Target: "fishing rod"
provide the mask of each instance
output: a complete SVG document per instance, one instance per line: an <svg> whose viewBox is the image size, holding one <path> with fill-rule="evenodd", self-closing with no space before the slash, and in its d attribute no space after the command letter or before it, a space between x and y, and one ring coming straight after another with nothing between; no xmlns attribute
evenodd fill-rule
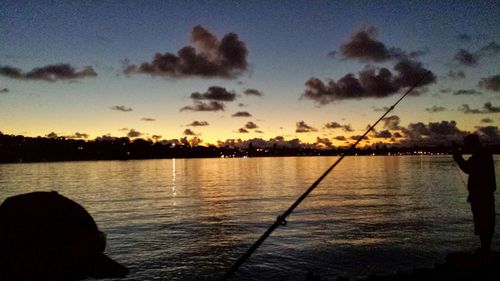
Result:
<svg viewBox="0 0 500 281"><path fill-rule="evenodd" d="M276 220L264 233L229 269L219 280L222 281L226 280L234 274L238 269L253 253L272 233L278 226L287 224L286 219L294 210L322 181L344 158L347 154L342 154L313 184L283 213L276 218ZM359 144L374 127L391 111L415 88L426 79L431 72L427 71L420 80L419 80L412 86L372 125L369 128L351 147L353 151L358 143Z"/></svg>

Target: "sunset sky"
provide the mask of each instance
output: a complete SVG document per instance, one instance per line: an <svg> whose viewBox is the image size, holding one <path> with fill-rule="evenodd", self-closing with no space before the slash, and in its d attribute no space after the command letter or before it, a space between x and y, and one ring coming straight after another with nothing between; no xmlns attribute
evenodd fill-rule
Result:
<svg viewBox="0 0 500 281"><path fill-rule="evenodd" d="M0 2L0 132L36 136L54 135L90 139L105 135L163 139L200 138L205 144L232 139L270 139L282 136L286 141L296 138L303 142L342 145L361 133L383 113L382 109L393 104L409 86L429 69L432 73L415 94L406 98L370 136L369 142L450 141L461 138L466 132L477 132L494 141L500 140L500 1L419 1L411 4L392 1L40 1L4 1Z"/></svg>

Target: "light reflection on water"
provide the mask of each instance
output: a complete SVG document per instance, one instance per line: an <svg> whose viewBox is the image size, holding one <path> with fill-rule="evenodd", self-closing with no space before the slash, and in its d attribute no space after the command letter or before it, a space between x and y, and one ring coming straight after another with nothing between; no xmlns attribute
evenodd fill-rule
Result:
<svg viewBox="0 0 500 281"><path fill-rule="evenodd" d="M212 159L193 159L20 164L0 165L0 201L11 195L38 190L55 190L83 205L93 216L101 229L108 234L108 255L128 266L132 271L126 280L211 280L218 276L256 240L274 220L276 216L285 210L334 161L334 157L284 158ZM466 191L450 156L429 157L411 156L406 157L360 157L346 158L302 204L292 215L287 226L279 228L246 263L237 274L235 280L303 280L309 269L331 279L339 275L355 276L391 272L416 266L429 266L442 260L449 251L471 250L478 246L472 232L471 217L466 200ZM500 170L500 157L495 157L497 175ZM495 237L495 247L499 246L498 237Z"/></svg>

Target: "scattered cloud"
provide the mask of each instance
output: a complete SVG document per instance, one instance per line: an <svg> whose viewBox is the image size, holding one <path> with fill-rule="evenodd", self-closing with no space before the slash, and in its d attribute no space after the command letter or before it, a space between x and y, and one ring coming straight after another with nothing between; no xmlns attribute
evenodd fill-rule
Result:
<svg viewBox="0 0 500 281"><path fill-rule="evenodd" d="M234 101L237 95L233 92L227 91L226 88L217 86L212 86L208 88L207 92L203 93L195 92L190 95L190 98L194 100L201 100L222 101Z"/></svg>
<svg viewBox="0 0 500 281"><path fill-rule="evenodd" d="M462 141L464 136L469 132L462 131L456 126L456 122L452 120L453 121L430 122L427 124L420 122L414 123L410 123L408 127L401 130L405 136L405 140L400 141L404 144L408 142L417 142L422 145L431 145L448 144L452 141Z"/></svg>
<svg viewBox="0 0 500 281"><path fill-rule="evenodd" d="M482 92L472 89L462 89L453 92L453 95L481 95L482 93Z"/></svg>
<svg viewBox="0 0 500 281"><path fill-rule="evenodd" d="M479 56L468 51L464 49L459 49L455 55L454 54L453 60L464 66L474 67L478 65Z"/></svg>
<svg viewBox="0 0 500 281"><path fill-rule="evenodd" d="M495 121L490 118L483 118L482 120L481 118L481 123L492 123Z"/></svg>
<svg viewBox="0 0 500 281"><path fill-rule="evenodd" d="M435 105L430 108L426 108L425 110L430 113L434 113L446 111L446 107L438 106Z"/></svg>
<svg viewBox="0 0 500 281"><path fill-rule="evenodd" d="M48 138L58 138L58 134L54 132L51 132L45 136Z"/></svg>
<svg viewBox="0 0 500 281"><path fill-rule="evenodd" d="M264 132L260 130L256 130L253 132L263 134Z"/></svg>
<svg viewBox="0 0 500 281"><path fill-rule="evenodd" d="M1 88L0 91L0 93L5 93L9 92L9 89L7 88Z"/></svg>
<svg viewBox="0 0 500 281"><path fill-rule="evenodd" d="M400 130L401 128L399 124L400 124L400 117L396 115L392 115L384 118L382 120L384 123L384 128L391 130Z"/></svg>
<svg viewBox="0 0 500 281"><path fill-rule="evenodd" d="M239 128L238 131L238 133L249 133L249 131L247 129L243 128Z"/></svg>
<svg viewBox="0 0 500 281"><path fill-rule="evenodd" d="M243 111L239 111L241 112L237 112L232 115L232 117L252 117L252 116L249 112Z"/></svg>
<svg viewBox="0 0 500 281"><path fill-rule="evenodd" d="M143 135L144 134L140 132L133 129L129 129L131 130L127 133L127 137L132 138L134 138L139 137Z"/></svg>
<svg viewBox="0 0 500 281"><path fill-rule="evenodd" d="M316 131L318 130L308 125L303 121L301 121L296 123L296 133L304 133Z"/></svg>
<svg viewBox="0 0 500 281"><path fill-rule="evenodd" d="M354 130L351 126L350 124L347 124L342 126L343 131L348 132L353 132Z"/></svg>
<svg viewBox="0 0 500 281"><path fill-rule="evenodd" d="M315 146L320 147L326 148L330 148L334 145L333 144L329 138L323 138L317 137L316 139Z"/></svg>
<svg viewBox="0 0 500 281"><path fill-rule="evenodd" d="M195 101L193 106L186 106L181 108L180 111L187 111L185 110L194 111L224 111L225 107L223 103L221 102L215 101L211 101L207 103L199 101Z"/></svg>
<svg viewBox="0 0 500 281"><path fill-rule="evenodd" d="M120 111L124 112L128 112L132 111L132 108L124 106L125 105L116 105L109 108L112 110Z"/></svg>
<svg viewBox="0 0 500 281"><path fill-rule="evenodd" d="M392 133L388 130L383 130L379 132L378 131L374 131L371 135L375 138L380 138L389 139L393 137Z"/></svg>
<svg viewBox="0 0 500 281"><path fill-rule="evenodd" d="M491 41L491 42L484 46L480 48L478 52L479 52L481 56L491 56L495 55L500 54L500 43L494 42L496 41Z"/></svg>
<svg viewBox="0 0 500 281"><path fill-rule="evenodd" d="M305 82L306 89L301 97L311 99L323 106L336 100L372 98L383 98L394 94L403 88L413 86L429 72L424 68L420 62L406 60L402 60L395 65L394 68L398 74L394 76L388 69L384 68L379 69L378 72L370 67L359 72L359 79L350 73L336 81L330 80L325 84L320 79L313 77ZM436 81L436 76L431 72L426 79L417 88L427 85Z"/></svg>
<svg viewBox="0 0 500 281"><path fill-rule="evenodd" d="M500 132L497 126L488 126L482 127L478 126L477 128L476 126L476 133L486 139L492 141L500 141Z"/></svg>
<svg viewBox="0 0 500 281"><path fill-rule="evenodd" d="M259 127L253 122L250 121L246 123L245 126L246 129L255 129Z"/></svg>
<svg viewBox="0 0 500 281"><path fill-rule="evenodd" d="M350 136L349 139L357 141L358 140L363 136L361 135L353 135L355 136ZM366 136L362 139L365 140L369 140L369 138L370 137Z"/></svg>
<svg viewBox="0 0 500 281"><path fill-rule="evenodd" d="M145 117L140 119L142 120L140 121L147 121L152 122L157 120L153 118L149 118Z"/></svg>
<svg viewBox="0 0 500 281"><path fill-rule="evenodd" d="M492 102L488 102L483 105L483 108L479 109L473 109L467 104L463 104L458 110L463 112L466 114L479 114L496 113L500 113L500 107L494 106L490 103Z"/></svg>
<svg viewBox="0 0 500 281"><path fill-rule="evenodd" d="M37 80L53 82L60 80L73 80L82 79L88 77L96 77L97 75L94 69L90 66L84 67L82 70L78 71L72 66L68 64L61 63L34 68L30 71L24 73L21 69L10 66L0 66L0 75L13 79L26 80Z"/></svg>
<svg viewBox="0 0 500 281"><path fill-rule="evenodd" d="M335 140L344 141L346 140L346 137L341 135L339 136L334 137Z"/></svg>
<svg viewBox="0 0 500 281"><path fill-rule="evenodd" d="M193 122L187 125L188 126L194 126L192 127L201 126L207 126L210 124L206 121L193 121Z"/></svg>
<svg viewBox="0 0 500 281"><path fill-rule="evenodd" d="M151 62L145 62L139 65L129 64L125 65L123 72L128 75L133 74L145 74L153 76L160 76L174 78L199 77L210 78L236 78L248 69L247 55L248 51L244 42L240 40L237 34L233 33L228 33L220 41L216 36L200 25L196 25L191 32L191 40L194 45L181 48L176 54L168 53L157 53Z"/></svg>
<svg viewBox="0 0 500 281"><path fill-rule="evenodd" d="M330 129L334 129L341 128L344 126L336 122L330 122L326 124L325 123L325 128Z"/></svg>
<svg viewBox="0 0 500 281"><path fill-rule="evenodd" d="M478 84L481 88L488 90L500 92L500 73L499 75L495 75L484 78L481 79Z"/></svg>
<svg viewBox="0 0 500 281"><path fill-rule="evenodd" d="M457 39L460 41L465 42L470 42L472 40L471 36L465 33L460 33L462 34L457 35Z"/></svg>
<svg viewBox="0 0 500 281"><path fill-rule="evenodd" d="M183 133L183 135L190 136L196 136L197 134L195 132L188 128L186 128Z"/></svg>
<svg viewBox="0 0 500 281"><path fill-rule="evenodd" d="M89 134L85 133L82 133L76 132L72 135L67 136L64 138L79 139L85 139L89 138Z"/></svg>
<svg viewBox="0 0 500 281"><path fill-rule="evenodd" d="M245 95L252 96L256 96L260 97L264 95L263 94L261 91L254 89L246 89L244 92Z"/></svg>

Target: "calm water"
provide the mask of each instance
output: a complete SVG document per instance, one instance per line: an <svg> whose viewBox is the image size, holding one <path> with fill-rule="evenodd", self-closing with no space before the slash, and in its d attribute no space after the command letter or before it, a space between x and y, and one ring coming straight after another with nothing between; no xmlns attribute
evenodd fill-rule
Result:
<svg viewBox="0 0 500 281"><path fill-rule="evenodd" d="M131 273L126 280L211 280L217 277L271 225L276 216L286 209L335 159L331 157L311 157L305 158L195 159L86 162L0 165L0 201L11 195L38 190L55 190L81 204L92 214L100 228L108 234L107 254L130 268ZM479 245L472 233L471 217L466 199L466 191L456 167L449 156L430 157L411 156L407 157L347 157L302 204L290 218L287 226L279 228L241 268L234 280L303 280L308 271L312 270L324 277L357 276L394 272L399 269L407 270L415 266L431 266L436 262L442 262L447 252L459 250L473 250ZM496 157L497 176L500 180L500 157ZM499 236L495 235L495 248L499 248Z"/></svg>

